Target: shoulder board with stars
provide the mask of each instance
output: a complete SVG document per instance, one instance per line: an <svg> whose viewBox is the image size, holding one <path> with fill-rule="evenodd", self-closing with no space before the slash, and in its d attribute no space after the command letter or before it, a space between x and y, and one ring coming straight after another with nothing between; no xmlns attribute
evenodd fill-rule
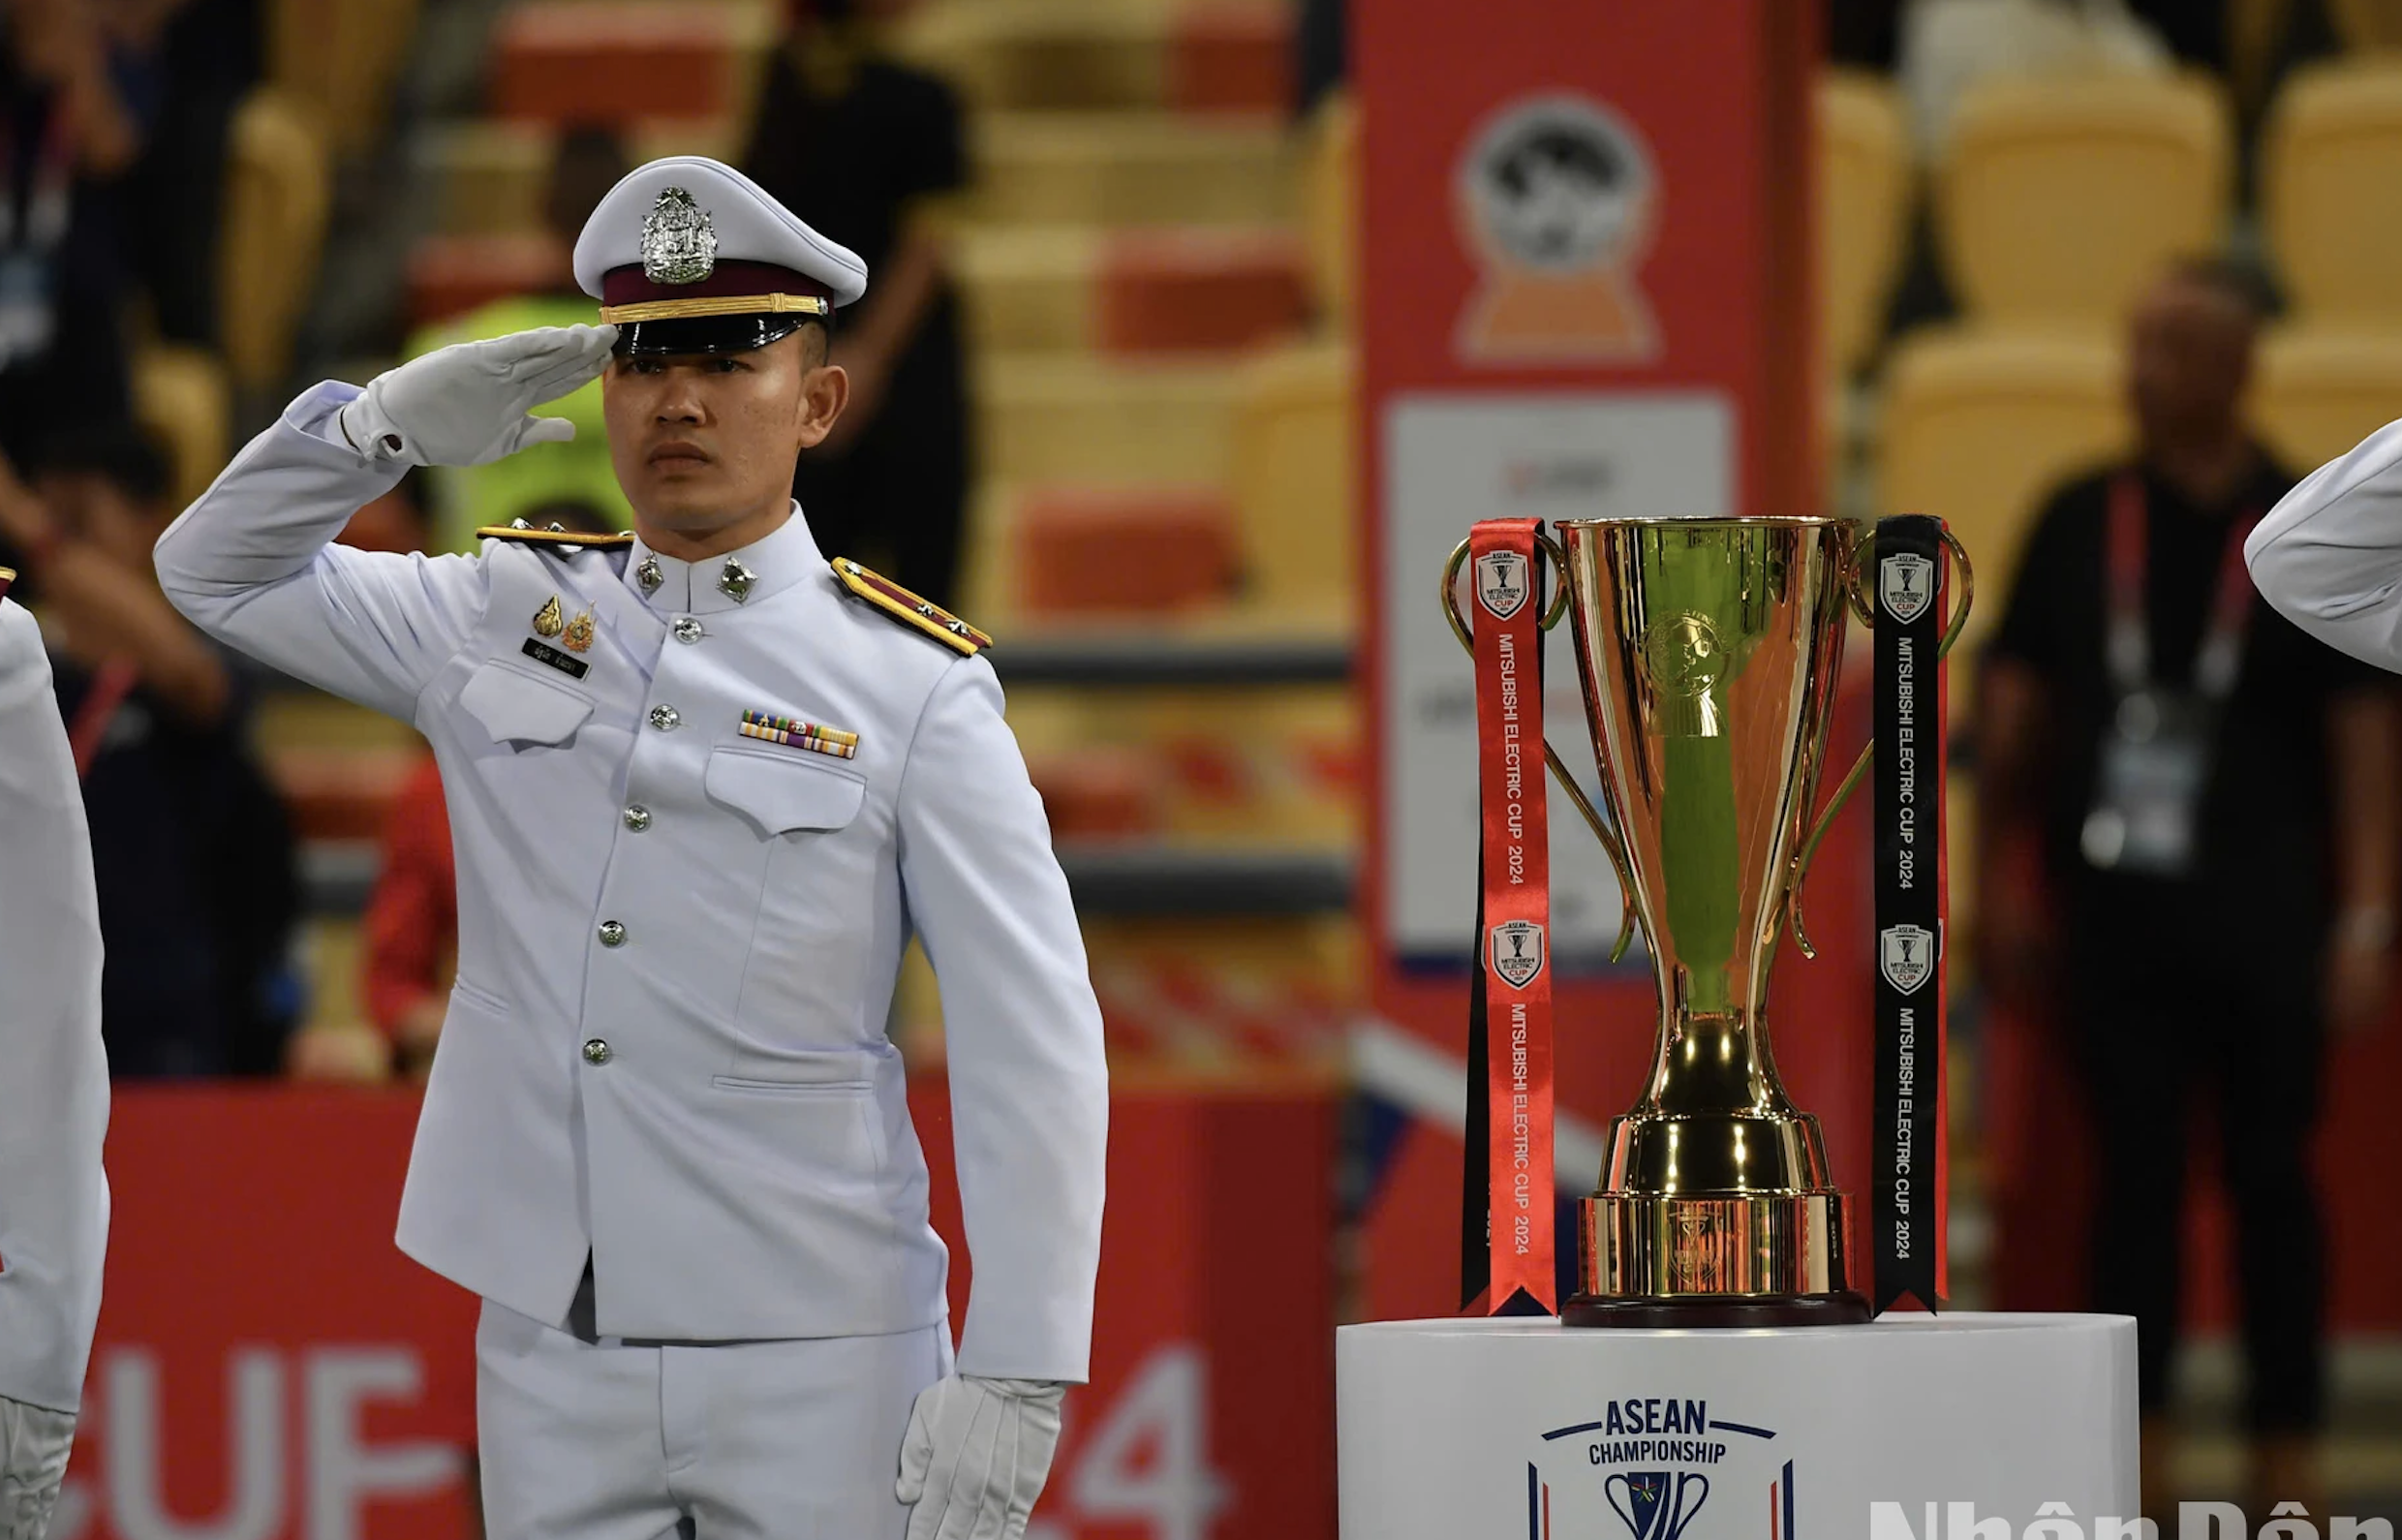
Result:
<svg viewBox="0 0 2402 1540"><path fill-rule="evenodd" d="M518 528L510 526L490 526L477 529L476 535L478 540L492 539L532 545L569 548L567 555L578 548L607 549L631 546L636 538L631 533L596 535L574 531Z"/></svg>
<svg viewBox="0 0 2402 1540"><path fill-rule="evenodd" d="M970 657L992 645L991 636L899 585L847 558L836 558L830 563L835 575L847 592L897 620Z"/></svg>

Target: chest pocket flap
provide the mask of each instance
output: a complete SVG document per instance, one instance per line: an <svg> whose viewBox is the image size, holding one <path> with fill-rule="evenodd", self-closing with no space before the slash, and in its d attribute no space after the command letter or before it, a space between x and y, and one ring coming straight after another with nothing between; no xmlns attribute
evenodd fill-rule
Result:
<svg viewBox="0 0 2402 1540"><path fill-rule="evenodd" d="M459 703L499 743L561 744L570 739L593 711L593 701L564 685L555 684L504 662L489 662L478 668L460 693Z"/></svg>
<svg viewBox="0 0 2402 1540"><path fill-rule="evenodd" d="M721 744L712 751L703 778L709 798L741 814L763 837L797 831L841 829L851 822L864 803L865 784L857 775L816 761L824 757L794 751L764 751Z"/></svg>

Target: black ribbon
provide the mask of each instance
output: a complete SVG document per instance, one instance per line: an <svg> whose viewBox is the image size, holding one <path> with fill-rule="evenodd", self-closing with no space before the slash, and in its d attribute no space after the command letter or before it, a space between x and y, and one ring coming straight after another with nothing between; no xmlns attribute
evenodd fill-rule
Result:
<svg viewBox="0 0 2402 1540"><path fill-rule="evenodd" d="M1944 710L1938 649L1946 616L1942 525L1935 518L1913 515L1882 519L1877 526L1867 580L1875 611L1873 693L1876 1028L1872 1212L1874 1305L1880 1314L1907 1295L1930 1311L1938 1307L1944 1235L1942 1056L1944 989L1943 944Z"/></svg>

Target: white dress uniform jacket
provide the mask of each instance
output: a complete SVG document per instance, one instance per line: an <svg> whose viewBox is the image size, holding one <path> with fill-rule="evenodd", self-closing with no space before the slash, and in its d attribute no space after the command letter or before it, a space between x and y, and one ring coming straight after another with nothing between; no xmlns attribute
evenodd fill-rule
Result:
<svg viewBox="0 0 2402 1540"><path fill-rule="evenodd" d="M415 724L434 747L447 789L458 872L458 976L422 1112L397 1230L402 1250L520 1315L564 1323L590 1254L601 1336L714 1341L897 1333L943 1320L946 1252L927 1222L927 1174L884 1023L905 940L921 937L942 983L958 1164L975 1277L959 1369L973 1375L1084 1379L1102 1200L1106 1087L1099 1017L1067 893L990 667L847 595L799 515L734 557L752 580L722 585L723 560L687 565L640 546L576 551L495 539L477 557L398 557L327 544L353 512L399 476L348 447L334 416L356 389L329 383L300 397L159 540L157 569L172 601L206 631L300 678ZM849 760L741 735L746 710L855 732ZM554 597L570 630L545 641L535 622Z"/></svg>
<svg viewBox="0 0 2402 1540"><path fill-rule="evenodd" d="M2321 467L2290 491L2258 525L2246 541L2246 558L2256 585L2270 604L2302 630L2338 650L2389 670L2402 671L2402 422L2393 423L2372 435L2349 453Z"/></svg>
<svg viewBox="0 0 2402 1540"><path fill-rule="evenodd" d="M102 945L85 813L39 628L24 608L0 600L0 1397L69 1413L77 1410L100 1301L109 1202L101 1157L109 1099L100 1009Z"/></svg>

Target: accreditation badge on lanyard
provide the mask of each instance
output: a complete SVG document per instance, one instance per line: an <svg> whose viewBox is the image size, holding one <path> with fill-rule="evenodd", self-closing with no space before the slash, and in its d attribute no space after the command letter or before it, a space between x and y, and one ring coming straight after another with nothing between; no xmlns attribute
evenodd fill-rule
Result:
<svg viewBox="0 0 2402 1540"><path fill-rule="evenodd" d="M68 229L72 192L72 150L66 131L67 113L53 106L46 113L31 168L20 168L16 137L11 127L0 124L0 369L41 358L48 352L56 333L56 252ZM22 186L18 180L20 169L31 172Z"/></svg>
<svg viewBox="0 0 2402 1540"><path fill-rule="evenodd" d="M2239 675L2253 595L2241 555L2244 539L2262 514L2250 509L2229 529L2211 613L2189 686L2162 685L2152 675L2145 586L2147 512L2144 485L2135 473L2122 473L2111 483L2108 515L2107 660L2114 700L2102 736L2093 802L2082 825L2080 847L2088 863L2101 870L2163 878L2188 877L2196 864L2199 814L2215 756L2216 738L2224 708Z"/></svg>

